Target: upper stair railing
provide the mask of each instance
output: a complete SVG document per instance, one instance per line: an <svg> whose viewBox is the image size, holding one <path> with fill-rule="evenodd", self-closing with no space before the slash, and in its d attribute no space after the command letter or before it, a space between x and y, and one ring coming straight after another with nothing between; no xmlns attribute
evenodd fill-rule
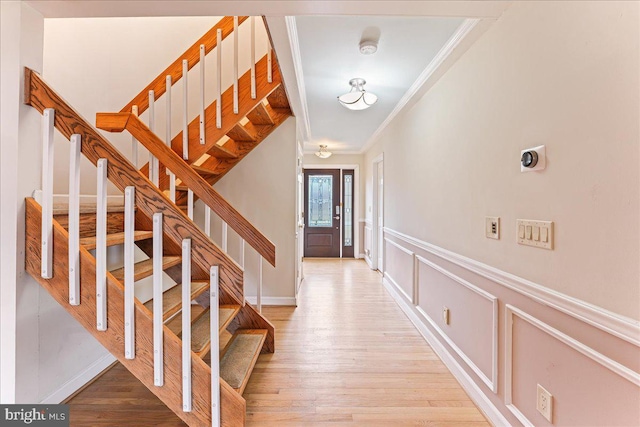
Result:
<svg viewBox="0 0 640 427"><path fill-rule="evenodd" d="M194 219L194 198L202 200L205 206L203 231L210 237L211 211L218 215L223 223L221 248L227 253L227 226L231 227L242 239L238 261L243 268L245 242L259 253L261 258L257 275L257 308L261 312L262 274L263 258L275 267L275 246L216 193L210 186L217 171L193 164L211 164L215 159L225 160L238 157L236 153L248 151L238 147L246 142L227 139L224 145L219 144L225 137L243 133L255 137L259 131L245 117L262 113L268 117L271 106L262 104L264 99L284 96L286 108L273 107L281 111L288 111L288 104L283 90L279 67L275 66L270 39L267 32L266 54L256 62L256 18L242 16L223 18L130 101L119 113L98 113L96 120L97 127L118 133L125 129L132 134L134 162L137 166L138 142L149 151L149 163L140 169L148 175L151 182L162 190L169 189L169 200L186 203L187 217ZM173 117L181 112L172 111L172 88L177 82L182 82L182 97L181 128L174 136L171 126ZM195 104L189 100L190 70L198 66L199 70L198 114L194 118L188 114ZM156 102L164 96L166 99L164 142L156 127ZM222 43L228 36L233 38L233 61L223 63ZM249 55L249 69L239 78L240 54ZM205 57L211 53L215 53L215 71L210 73L205 70ZM239 25L250 25L250 39L241 39L244 49L240 50L240 38ZM222 85L223 65L229 68L223 72L232 76L231 85L225 91ZM213 101L207 106L205 100L205 88L214 89ZM137 116L148 112L148 124L144 124ZM177 195L177 190L186 191L186 197Z"/></svg>

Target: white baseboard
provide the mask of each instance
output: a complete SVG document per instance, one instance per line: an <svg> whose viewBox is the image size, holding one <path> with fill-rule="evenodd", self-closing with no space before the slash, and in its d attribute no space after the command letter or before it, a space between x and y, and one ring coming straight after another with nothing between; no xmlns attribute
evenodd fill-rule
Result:
<svg viewBox="0 0 640 427"><path fill-rule="evenodd" d="M356 258L359 259L365 259L365 256L367 256L363 253L359 253L361 254L358 254Z"/></svg>
<svg viewBox="0 0 640 427"><path fill-rule="evenodd" d="M76 376L65 383L57 390L45 397L40 402L40 404L58 404L62 402L97 376L117 360L116 357L110 354L107 354L99 359Z"/></svg>
<svg viewBox="0 0 640 427"><path fill-rule="evenodd" d="M370 268L374 268L372 266L372 262L370 258L365 254L364 257L365 262L367 263Z"/></svg>
<svg viewBox="0 0 640 427"><path fill-rule="evenodd" d="M295 297L262 297L262 306L297 306ZM246 300L253 305L257 304L257 296L245 296Z"/></svg>
<svg viewBox="0 0 640 427"><path fill-rule="evenodd" d="M478 407L491 422L496 426L509 426L510 423L466 372L420 319L413 309L397 291L393 284L384 277L383 284L389 293L405 314L459 382L463 388Z"/></svg>

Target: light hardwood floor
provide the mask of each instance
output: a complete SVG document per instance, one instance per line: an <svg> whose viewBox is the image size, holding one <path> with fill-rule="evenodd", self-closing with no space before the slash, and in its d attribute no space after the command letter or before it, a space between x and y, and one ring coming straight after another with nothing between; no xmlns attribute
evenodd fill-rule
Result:
<svg viewBox="0 0 640 427"><path fill-rule="evenodd" d="M298 307L264 307L263 312L276 326L276 353L261 355L244 394L247 401L247 425L264 427L309 426L488 426L487 421L382 286L380 276L360 260L308 260L304 262L305 279L302 286ZM185 425L124 369L119 365L77 396L71 402L71 425L98 425L174 426Z"/></svg>

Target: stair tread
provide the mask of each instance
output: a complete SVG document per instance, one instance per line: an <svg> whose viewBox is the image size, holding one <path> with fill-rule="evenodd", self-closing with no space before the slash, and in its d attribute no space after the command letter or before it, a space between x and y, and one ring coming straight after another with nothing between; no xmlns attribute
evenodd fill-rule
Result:
<svg viewBox="0 0 640 427"><path fill-rule="evenodd" d="M176 313L181 309L182 291L182 285L179 284L163 292L163 320L166 320ZM195 299L205 291L209 285L209 281L191 281L191 299ZM153 298L144 304L146 308L153 312Z"/></svg>
<svg viewBox="0 0 640 427"><path fill-rule="evenodd" d="M209 308L204 308L197 304L192 304L191 306L192 330L191 328L192 351L199 355L200 357L204 357L208 352L210 348L210 312ZM240 309L240 305L223 305L219 307L219 331L223 331L231 322ZM182 330L182 324L181 313L179 313L167 323L167 327L178 336L181 336Z"/></svg>
<svg viewBox="0 0 640 427"><path fill-rule="evenodd" d="M134 281L140 280L153 274L153 259L148 259L134 264ZM179 256L163 256L163 270L165 270L180 263L182 258ZM111 271L111 273L117 280L122 281L124 280L124 267Z"/></svg>
<svg viewBox="0 0 640 427"><path fill-rule="evenodd" d="M191 168L195 171L201 175L218 175L218 173L214 171L200 166L192 165L191 164Z"/></svg>
<svg viewBox="0 0 640 427"><path fill-rule="evenodd" d="M256 135L249 131L247 127L250 123L244 126L238 123L229 131L226 135L233 140L239 142L256 142L257 140Z"/></svg>
<svg viewBox="0 0 640 427"><path fill-rule="evenodd" d="M220 305L219 308L219 330L222 331L226 329L227 327L235 317L240 310L241 309L240 305Z"/></svg>
<svg viewBox="0 0 640 427"><path fill-rule="evenodd" d="M255 125L268 125L272 126L275 124L272 118L264 104L261 101L252 111L248 113L247 118Z"/></svg>
<svg viewBox="0 0 640 427"><path fill-rule="evenodd" d="M208 152L208 154L212 156L220 159L224 158L225 159L236 159L239 157L236 153L222 145L214 144Z"/></svg>
<svg viewBox="0 0 640 427"><path fill-rule="evenodd" d="M107 246L112 246L116 245L123 244L125 239L125 232L119 232L117 233L112 233L107 235ZM80 239L80 244L88 250L95 249L97 241L97 239L94 235L93 237L86 237ZM150 239L153 237L153 231L137 230L134 233L134 241Z"/></svg>
<svg viewBox="0 0 640 427"><path fill-rule="evenodd" d="M220 376L233 388L241 394L243 392L249 377L257 360L267 335L267 329L239 329L233 336L224 350L220 362Z"/></svg>

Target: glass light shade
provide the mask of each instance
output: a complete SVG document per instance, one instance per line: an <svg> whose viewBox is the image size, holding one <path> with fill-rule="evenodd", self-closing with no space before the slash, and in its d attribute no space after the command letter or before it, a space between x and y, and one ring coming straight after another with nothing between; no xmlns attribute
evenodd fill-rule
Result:
<svg viewBox="0 0 640 427"><path fill-rule="evenodd" d="M320 147L319 151L315 153L316 156L323 159L329 158L332 154L332 152L328 151L326 145L320 145Z"/></svg>
<svg viewBox="0 0 640 427"><path fill-rule="evenodd" d="M339 102L345 107L352 110L362 110L366 109L370 107L377 102L377 96L373 93L362 91L358 91L356 92L350 92L346 94L342 95L338 97Z"/></svg>
<svg viewBox="0 0 640 427"><path fill-rule="evenodd" d="M353 110L363 110L368 108L377 102L378 97L374 94L369 92L365 92L364 87L366 80L359 78L354 78L348 82L352 87L351 91L338 97L339 102L346 108Z"/></svg>

